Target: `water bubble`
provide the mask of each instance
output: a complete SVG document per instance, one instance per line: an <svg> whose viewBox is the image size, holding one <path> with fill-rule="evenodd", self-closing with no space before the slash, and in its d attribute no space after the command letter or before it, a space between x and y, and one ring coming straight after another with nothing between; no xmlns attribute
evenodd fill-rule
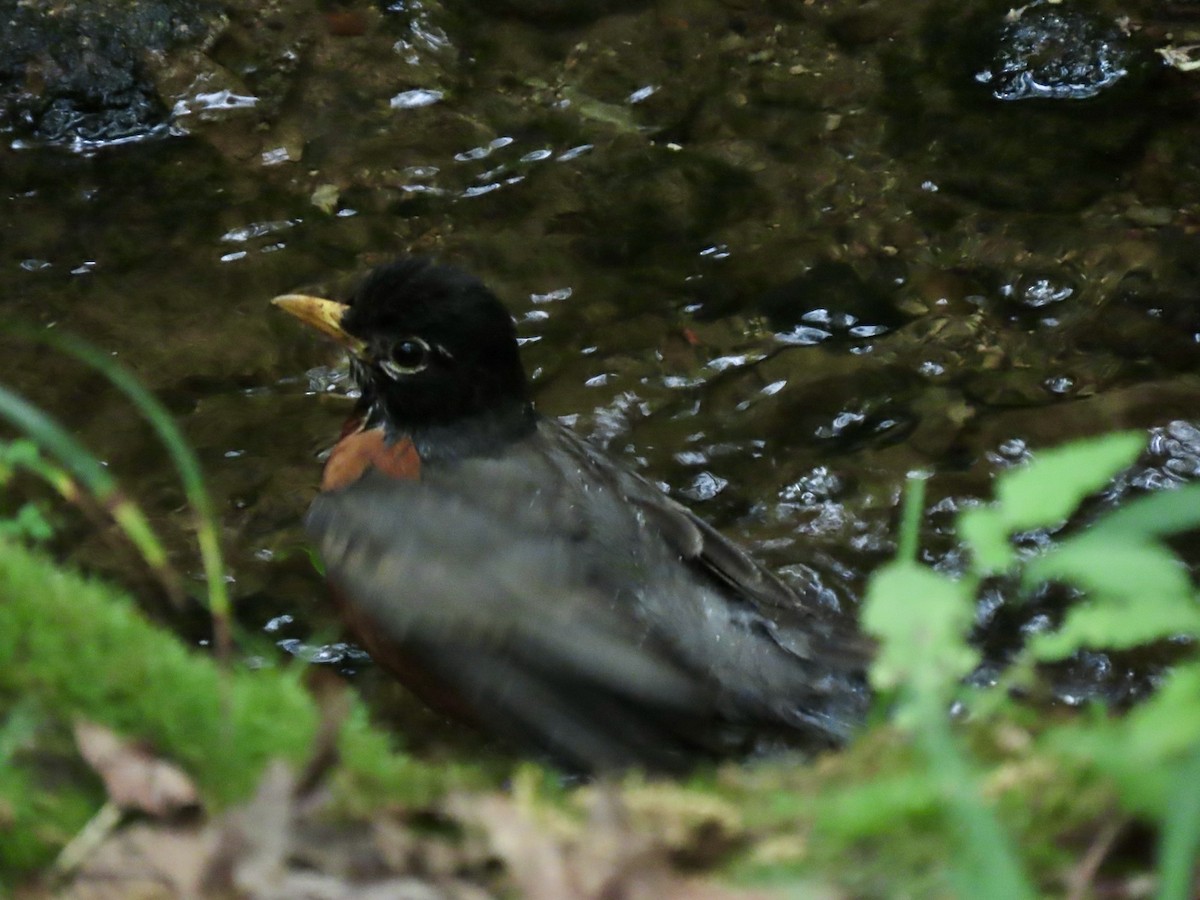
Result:
<svg viewBox="0 0 1200 900"><path fill-rule="evenodd" d="M443 99L444 95L443 91L431 89L415 89L399 93L391 98L389 102L390 107L394 109L411 109L429 106L437 103Z"/></svg>
<svg viewBox="0 0 1200 900"><path fill-rule="evenodd" d="M294 620L293 616L289 614L284 614L271 618L263 627L263 631L270 633L278 632L284 626L293 624Z"/></svg>
<svg viewBox="0 0 1200 900"><path fill-rule="evenodd" d="M675 461L682 465L691 466L703 465L709 463L709 458L705 453L698 451L682 451L674 454Z"/></svg>
<svg viewBox="0 0 1200 900"><path fill-rule="evenodd" d="M431 165L413 165L402 170L402 175L409 179L418 181L431 179L440 172L439 167Z"/></svg>
<svg viewBox="0 0 1200 900"><path fill-rule="evenodd" d="M296 219L267 221L255 223L228 231L219 238L224 242L245 242L249 240L289 229L301 223L302 219Z"/></svg>
<svg viewBox="0 0 1200 900"><path fill-rule="evenodd" d="M466 189L462 192L461 196L465 198L471 198L487 194L499 189L503 186L501 182L495 182L490 184L470 187Z"/></svg>
<svg viewBox="0 0 1200 900"><path fill-rule="evenodd" d="M570 286L554 289L542 294L534 293L530 295L531 302L535 304L542 304L562 301L570 298L573 294L573 290Z"/></svg>
<svg viewBox="0 0 1200 900"><path fill-rule="evenodd" d="M563 162L573 160L585 154L593 149L595 145L589 144L583 144L570 149L559 155L555 161Z"/></svg>
<svg viewBox="0 0 1200 900"><path fill-rule="evenodd" d="M660 88L656 85L647 85L632 92L627 98L627 102L631 104L637 104L642 102L657 92Z"/></svg>
<svg viewBox="0 0 1200 900"><path fill-rule="evenodd" d="M1045 380L1044 385L1049 392L1058 395L1064 395L1070 392L1074 386L1075 382L1070 376L1061 375L1063 376L1053 376Z"/></svg>

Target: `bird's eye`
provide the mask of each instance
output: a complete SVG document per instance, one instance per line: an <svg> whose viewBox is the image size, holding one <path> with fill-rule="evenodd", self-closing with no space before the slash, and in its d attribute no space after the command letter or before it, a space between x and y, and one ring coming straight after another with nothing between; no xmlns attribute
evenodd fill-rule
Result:
<svg viewBox="0 0 1200 900"><path fill-rule="evenodd" d="M422 339L414 336L401 339L392 347L389 357L382 360L379 365L386 373L395 378L420 372L428 366L431 355L430 345Z"/></svg>

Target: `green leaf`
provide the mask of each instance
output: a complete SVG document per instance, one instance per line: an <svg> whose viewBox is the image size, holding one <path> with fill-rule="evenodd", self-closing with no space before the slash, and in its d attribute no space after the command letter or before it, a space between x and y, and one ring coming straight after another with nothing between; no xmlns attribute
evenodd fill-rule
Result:
<svg viewBox="0 0 1200 900"><path fill-rule="evenodd" d="M960 537L966 541L972 553L974 568L979 575L987 575L1007 571L1016 563L1016 554L1010 542L1010 531L1003 515L995 507L987 506L967 510L958 517L957 530Z"/></svg>
<svg viewBox="0 0 1200 900"><path fill-rule="evenodd" d="M1125 809L1154 818L1162 814L1168 804L1170 773L1168 768L1154 764L1146 757L1135 757L1126 731L1120 723L1094 721L1090 723L1059 726L1048 731L1041 742L1043 747L1054 754L1083 763L1090 772L1112 782L1116 786Z"/></svg>
<svg viewBox="0 0 1200 900"><path fill-rule="evenodd" d="M1145 445L1145 435L1139 431L1113 434L1040 452L1029 465L1006 473L999 478L996 491L998 507L1010 533L1055 525L1067 519L1085 497L1106 485L1118 472L1132 464Z"/></svg>
<svg viewBox="0 0 1200 900"><path fill-rule="evenodd" d="M1126 605L1113 602L1095 602L1072 609L1059 629L1055 632L1037 635L1029 644L1028 652L1037 660L1062 659L1083 648L1124 649L1183 634L1200 635L1200 610L1192 598L1177 597L1172 600L1146 604L1134 612Z"/></svg>
<svg viewBox="0 0 1200 900"><path fill-rule="evenodd" d="M1047 732L1041 743L1056 753L1085 762L1090 768L1113 780L1120 792L1125 806L1133 811L1156 817L1164 815L1174 803L1173 789L1177 771L1200 743L1200 718L1195 713L1200 691L1200 662L1175 668L1152 697L1119 719L1111 719L1100 709L1095 720L1055 728Z"/></svg>
<svg viewBox="0 0 1200 900"><path fill-rule="evenodd" d="M27 503L22 506L12 518L0 520L0 537L36 543L43 543L55 536L53 527L40 508L32 503Z"/></svg>
<svg viewBox="0 0 1200 900"><path fill-rule="evenodd" d="M887 834L899 824L934 816L940 808L941 793L930 772L915 768L901 774L882 777L838 790L829 798L817 806L817 829L821 834L845 839Z"/></svg>
<svg viewBox="0 0 1200 900"><path fill-rule="evenodd" d="M1183 757L1200 739L1200 716L1196 716L1196 705L1200 695L1200 662L1179 666L1170 674L1152 697L1126 715L1125 724L1130 735L1132 757L1151 767L1161 760Z"/></svg>
<svg viewBox="0 0 1200 900"><path fill-rule="evenodd" d="M41 460L41 454L36 443L28 439L18 438L10 441L0 442L0 464L6 470L24 467L36 469Z"/></svg>
<svg viewBox="0 0 1200 900"><path fill-rule="evenodd" d="M973 620L973 586L953 579L910 561L901 561L884 566L873 577L868 588L862 618L864 628L882 642L871 672L872 684L882 689L913 682L919 686L949 688L978 664L978 654L967 645L964 637Z"/></svg>
<svg viewBox="0 0 1200 900"><path fill-rule="evenodd" d="M1080 536L1065 541L1056 548L1029 562L1025 569L1023 581L1027 586L1041 581L1055 580L1073 583L1093 593L1126 598L1130 601L1144 600L1142 607L1153 605L1159 597L1191 596L1192 586L1184 565L1166 546L1155 543L1134 543L1127 537L1121 541L1112 540L1109 536L1086 532Z"/></svg>
<svg viewBox="0 0 1200 900"><path fill-rule="evenodd" d="M1200 528L1200 483L1193 483L1176 489L1164 490L1138 498L1107 514L1095 522L1092 528L1093 533L1123 537L1131 534L1141 537L1162 536Z"/></svg>

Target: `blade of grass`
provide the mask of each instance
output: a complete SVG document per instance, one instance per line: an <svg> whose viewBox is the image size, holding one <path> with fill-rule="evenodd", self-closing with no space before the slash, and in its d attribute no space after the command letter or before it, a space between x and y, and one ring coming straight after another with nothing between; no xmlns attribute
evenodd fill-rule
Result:
<svg viewBox="0 0 1200 900"><path fill-rule="evenodd" d="M47 461L35 442L25 439L17 439L0 445L0 468L6 476L11 470L22 469L35 475L46 483L68 502L74 504L81 503L82 495L78 483L66 470Z"/></svg>
<svg viewBox="0 0 1200 900"><path fill-rule="evenodd" d="M67 502L80 510L90 519L106 541L116 544L118 539L102 531L110 519L108 513L92 494L82 488L77 480L64 468L49 461L34 442L23 438L8 442L0 442L0 484L14 471L23 470L37 477L54 490ZM177 607L182 608L185 601L185 595L180 581L173 567L169 566L164 570L152 570L166 589L169 598Z"/></svg>
<svg viewBox="0 0 1200 900"><path fill-rule="evenodd" d="M0 417L6 419L19 431L60 462L79 484L94 497L97 503L109 513L146 561L177 599L180 595L178 580L168 562L166 552L140 508L122 493L116 481L91 453L50 417L16 393L0 385ZM53 486L69 499L74 488L57 472L46 468L45 473Z"/></svg>
<svg viewBox="0 0 1200 900"><path fill-rule="evenodd" d="M194 513L202 563L205 573L209 611L213 618L215 648L219 658L226 659L231 651L231 628L232 614L216 515L205 485L199 461L167 410L130 372L93 345L77 337L50 331L22 328L9 330L25 338L46 344L76 358L101 373L131 401L151 426L168 452L180 476L188 502Z"/></svg>

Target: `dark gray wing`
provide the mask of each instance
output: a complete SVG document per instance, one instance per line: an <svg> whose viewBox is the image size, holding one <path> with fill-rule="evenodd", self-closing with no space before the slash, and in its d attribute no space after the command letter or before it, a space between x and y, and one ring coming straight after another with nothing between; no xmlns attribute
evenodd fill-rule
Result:
<svg viewBox="0 0 1200 900"><path fill-rule="evenodd" d="M514 506L507 516L495 505L502 490L468 499L438 484L396 481L372 472L347 489L318 496L306 522L318 543L330 578L362 617L463 699L485 726L519 744L543 750L568 765L587 770L619 768L639 764L659 768L679 768L709 740L702 729L714 716L711 690L668 655L656 652L640 624L589 586L568 541L520 527L520 494L507 493Z"/></svg>
<svg viewBox="0 0 1200 900"><path fill-rule="evenodd" d="M570 452L582 460L594 479L612 481L613 489L637 509L648 529L655 531L676 554L693 567L701 579L722 592L734 604L745 604L762 616L765 628L793 654L820 659L831 669L861 673L870 657L870 644L844 621L832 619L809 598L804 597L756 560L749 553L650 482L631 471L612 465L600 451L556 422L544 426L561 430L560 446L571 447Z"/></svg>

